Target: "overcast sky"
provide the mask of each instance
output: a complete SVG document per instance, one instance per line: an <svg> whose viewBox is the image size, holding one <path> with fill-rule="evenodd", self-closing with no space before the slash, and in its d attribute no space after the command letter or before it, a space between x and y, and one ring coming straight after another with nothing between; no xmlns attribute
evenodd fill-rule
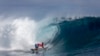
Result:
<svg viewBox="0 0 100 56"><path fill-rule="evenodd" d="M57 17L62 16L90 16L88 15L93 16L100 16L100 0L0 0L0 16L7 17L29 17L33 18L37 20L39 20L48 16L51 16L49 17L53 16Z"/></svg>

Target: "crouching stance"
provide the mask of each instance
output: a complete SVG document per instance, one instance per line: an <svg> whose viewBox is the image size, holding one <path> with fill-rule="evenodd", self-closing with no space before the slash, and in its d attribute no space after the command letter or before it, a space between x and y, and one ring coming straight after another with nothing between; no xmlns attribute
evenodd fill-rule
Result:
<svg viewBox="0 0 100 56"><path fill-rule="evenodd" d="M31 49L33 53L38 53L39 49L44 49L44 43L42 42L40 43L36 43L35 45L35 49Z"/></svg>

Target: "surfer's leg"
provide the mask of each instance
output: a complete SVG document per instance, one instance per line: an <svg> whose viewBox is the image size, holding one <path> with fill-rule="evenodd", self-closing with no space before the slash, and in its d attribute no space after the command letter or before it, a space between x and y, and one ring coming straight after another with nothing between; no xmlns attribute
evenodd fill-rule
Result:
<svg viewBox="0 0 100 56"><path fill-rule="evenodd" d="M33 54L35 50L33 49L31 49L31 50Z"/></svg>
<svg viewBox="0 0 100 56"><path fill-rule="evenodd" d="M38 48L36 48L35 51L36 54L38 54Z"/></svg>

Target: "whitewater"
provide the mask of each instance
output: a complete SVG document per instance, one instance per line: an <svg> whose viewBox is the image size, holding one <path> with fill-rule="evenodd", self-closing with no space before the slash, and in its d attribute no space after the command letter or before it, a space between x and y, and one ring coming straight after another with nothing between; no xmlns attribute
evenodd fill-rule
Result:
<svg viewBox="0 0 100 56"><path fill-rule="evenodd" d="M66 17L58 18L47 18L39 21L35 21L35 20L28 17L21 17L23 18L18 18L6 20L1 20L0 29L0 56L62 56L60 55L67 56L99 56L100 54L100 36L100 17L86 17L72 18L64 18ZM38 54L32 54L30 50L32 48L34 48L34 44L40 42L44 42L46 47L48 47L48 49L47 51L43 51Z"/></svg>
<svg viewBox="0 0 100 56"><path fill-rule="evenodd" d="M5 52L9 53L9 55L11 55L10 53L15 52L17 53L18 51L19 53L22 52L25 54L25 52L31 53L30 50L32 48L34 48L34 44L40 42L45 42L46 46L50 46L47 48L51 48L53 46L47 42L49 42L54 38L55 34L57 31L57 27L55 26L49 26L48 28L48 25L52 23L52 22L47 19L37 22L34 20L27 17L21 17L23 18L18 18L7 20L1 20L0 29L0 53Z"/></svg>

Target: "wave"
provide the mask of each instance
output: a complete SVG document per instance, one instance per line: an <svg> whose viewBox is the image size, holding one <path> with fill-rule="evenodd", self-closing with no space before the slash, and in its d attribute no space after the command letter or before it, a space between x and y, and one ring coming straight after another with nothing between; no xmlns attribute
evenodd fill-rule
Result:
<svg viewBox="0 0 100 56"><path fill-rule="evenodd" d="M93 48L94 47L95 48L99 46L100 44L100 17L84 17L80 18L76 18L73 20L69 20L71 21L65 20L60 22L56 24L52 24L55 25L57 25L59 30L54 38L51 43L53 46L53 48L52 48L56 53L67 52L74 52L72 51L88 48Z"/></svg>

